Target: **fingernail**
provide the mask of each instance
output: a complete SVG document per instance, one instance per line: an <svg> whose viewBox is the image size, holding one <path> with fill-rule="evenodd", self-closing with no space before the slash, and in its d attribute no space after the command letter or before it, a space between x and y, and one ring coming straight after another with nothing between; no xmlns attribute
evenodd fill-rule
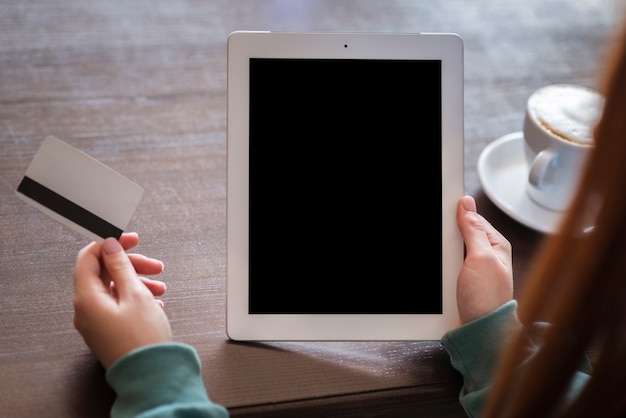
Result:
<svg viewBox="0 0 626 418"><path fill-rule="evenodd" d="M476 203L473 197L469 196L465 196L464 198L463 196L463 206L466 211L477 212Z"/></svg>
<svg viewBox="0 0 626 418"><path fill-rule="evenodd" d="M103 243L102 245L103 251L107 254L114 254L123 251L123 249L120 243L114 238L106 238Z"/></svg>

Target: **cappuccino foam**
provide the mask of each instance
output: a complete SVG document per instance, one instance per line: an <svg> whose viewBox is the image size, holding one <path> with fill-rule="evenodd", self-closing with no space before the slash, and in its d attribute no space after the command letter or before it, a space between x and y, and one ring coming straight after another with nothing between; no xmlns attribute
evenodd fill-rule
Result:
<svg viewBox="0 0 626 418"><path fill-rule="evenodd" d="M550 85L535 92L529 100L529 109L532 115L544 129L564 139L584 145L591 145L593 141L593 129L603 107L603 98L597 91L579 86L565 85Z"/></svg>

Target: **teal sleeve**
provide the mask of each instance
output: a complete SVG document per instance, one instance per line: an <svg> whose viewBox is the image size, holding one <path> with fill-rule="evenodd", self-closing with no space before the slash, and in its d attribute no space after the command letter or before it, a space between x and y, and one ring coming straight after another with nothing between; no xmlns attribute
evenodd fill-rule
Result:
<svg viewBox="0 0 626 418"><path fill-rule="evenodd" d="M490 383L492 372L498 357L504 346L504 335L513 327L522 327L517 315L517 304L516 300L511 300L488 314L448 332L442 337L442 344L450 355L452 366L463 375L463 385L458 399L469 417L478 417Z"/></svg>
<svg viewBox="0 0 626 418"><path fill-rule="evenodd" d="M450 355L452 366L463 376L463 386L459 395L459 400L469 417L478 417L486 396L488 392L494 368L505 343L505 336L509 331L523 327L517 316L517 304L516 300L511 300L490 313L446 333L442 339L442 344ZM538 322L526 327L527 343L525 360L520 364L520 368L539 350L543 343L542 335L549 329L550 324ZM574 375L565 396L564 402L570 402L576 398L590 377L591 365L586 357Z"/></svg>
<svg viewBox="0 0 626 418"><path fill-rule="evenodd" d="M108 383L117 394L117 398L111 410L111 418L135 417L140 418L181 417L190 417L223 418L228 417L228 412L223 406L213 403L208 397L201 375L201 365L196 351L189 345L173 342L142 347L129 353L114 363L107 372L106 377Z"/></svg>

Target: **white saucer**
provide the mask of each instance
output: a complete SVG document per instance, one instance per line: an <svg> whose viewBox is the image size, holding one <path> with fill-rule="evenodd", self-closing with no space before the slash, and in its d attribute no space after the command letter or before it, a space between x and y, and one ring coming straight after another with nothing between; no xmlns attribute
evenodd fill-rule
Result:
<svg viewBox="0 0 626 418"><path fill-rule="evenodd" d="M524 153L523 132L515 132L498 138L486 146L481 153L478 162L478 169L479 179L485 193L492 202L508 215L517 221L533 229L543 233L554 233L564 213L549 210L535 203L526 192L526 165Z"/></svg>

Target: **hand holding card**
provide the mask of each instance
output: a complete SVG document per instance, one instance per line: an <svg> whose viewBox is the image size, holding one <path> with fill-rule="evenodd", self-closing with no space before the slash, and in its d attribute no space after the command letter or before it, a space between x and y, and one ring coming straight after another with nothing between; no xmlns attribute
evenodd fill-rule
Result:
<svg viewBox="0 0 626 418"><path fill-rule="evenodd" d="M49 216L88 238L100 243L107 237L119 238L130 220L143 194L143 188L92 157L53 136L47 136L27 170L16 191L17 196Z"/></svg>

